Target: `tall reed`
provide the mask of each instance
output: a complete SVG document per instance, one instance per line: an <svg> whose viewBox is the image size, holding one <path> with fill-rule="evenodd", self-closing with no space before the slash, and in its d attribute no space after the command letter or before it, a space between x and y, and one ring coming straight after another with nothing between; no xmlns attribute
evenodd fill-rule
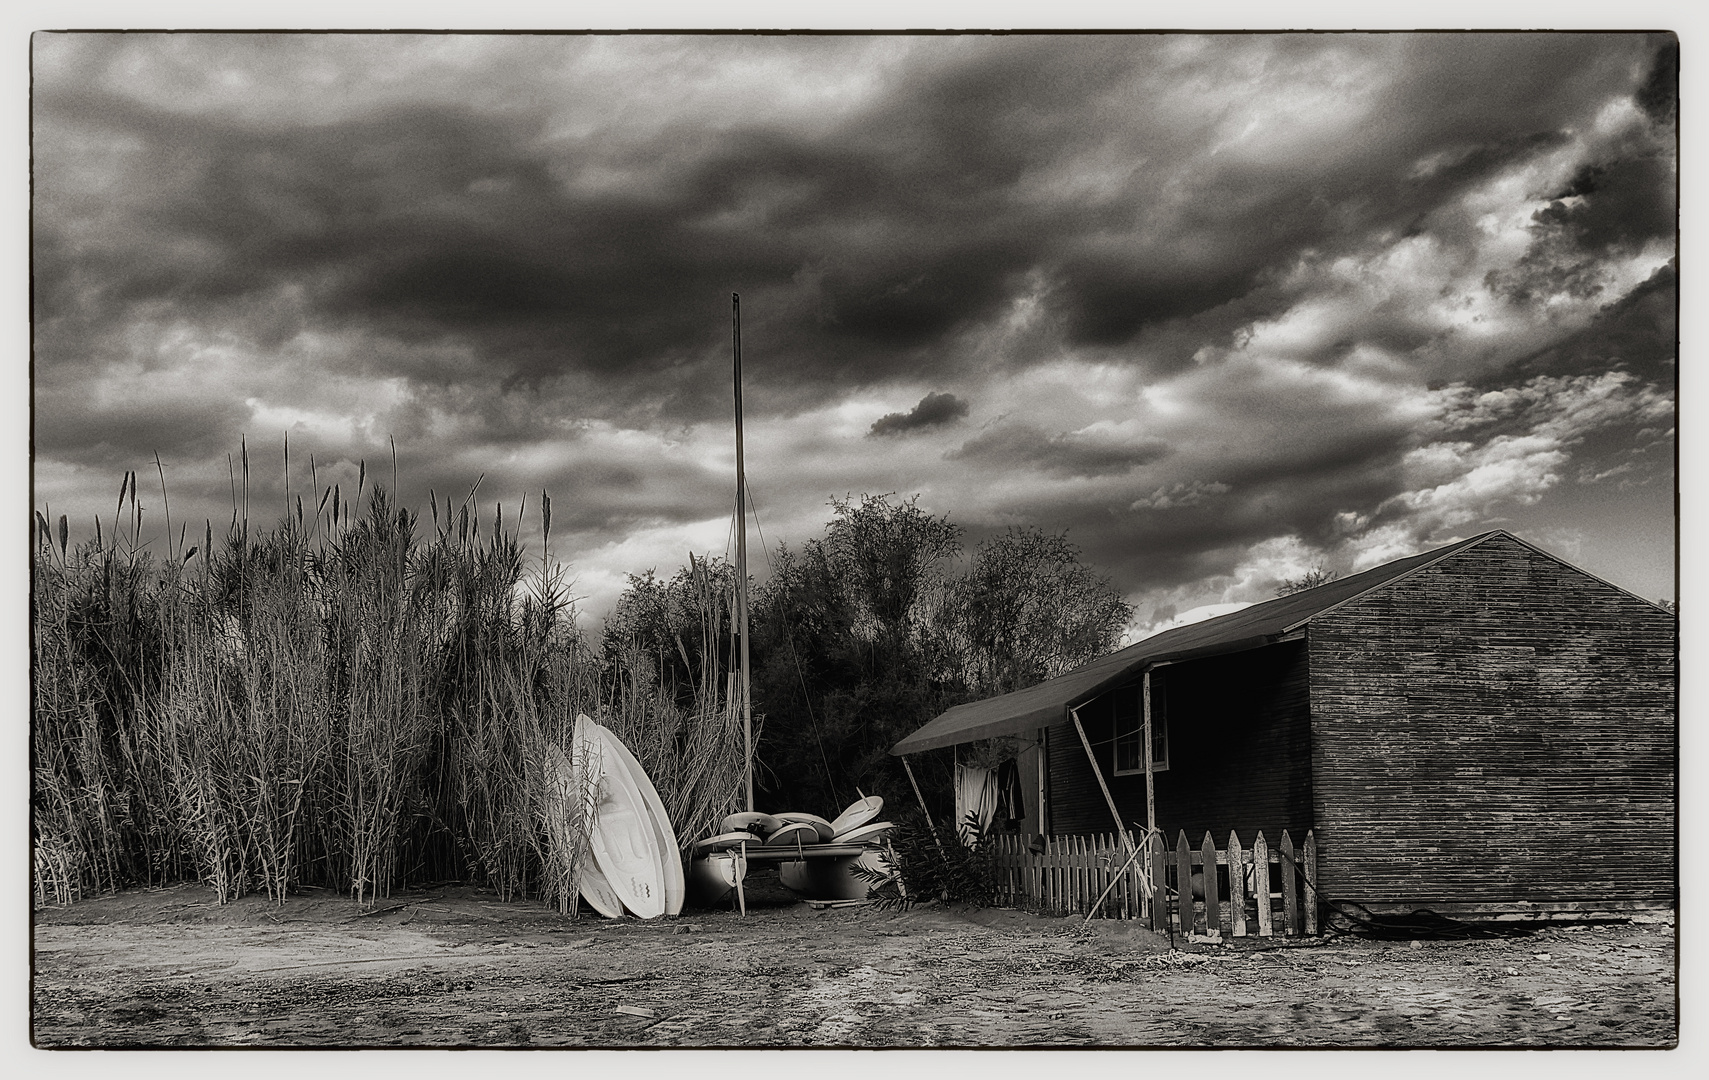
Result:
<svg viewBox="0 0 1709 1080"><path fill-rule="evenodd" d="M703 566L701 664L689 688L643 686L660 671L615 660L582 640L561 567L550 560L550 499L541 497L542 547L531 557L518 544L522 515L433 495L427 521L404 509L361 469L354 489L317 483L311 458L309 498L269 531L253 528L247 514L248 452L243 448L241 497L222 536L208 522L197 544L167 534L164 551L147 552L134 474L126 474L115 515L88 543L70 546L68 522L37 511L32 590L32 839L37 903L64 903L117 888L193 879L211 884L222 903L257 890L280 902L302 885L341 889L366 904L405 884L460 880L482 883L505 897L540 896L572 915L586 846L588 791L570 764L574 716L597 715L633 748L659 789L681 837L696 836L734 805L740 777L740 734L728 697L726 590Z"/></svg>

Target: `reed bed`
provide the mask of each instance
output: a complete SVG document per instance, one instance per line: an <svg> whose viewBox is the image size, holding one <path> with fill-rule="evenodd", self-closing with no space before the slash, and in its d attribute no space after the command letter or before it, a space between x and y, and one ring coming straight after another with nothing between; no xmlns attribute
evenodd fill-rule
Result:
<svg viewBox="0 0 1709 1080"><path fill-rule="evenodd" d="M433 496L427 520L401 507L361 470L355 492L316 484L310 463L310 503L267 530L251 529L245 498L222 536L209 524L198 539L167 531L164 551L148 550L134 472L124 477L115 514L75 547L65 518L36 511L32 590L32 849L36 903L63 903L121 888L200 880L223 902L258 891L280 902L301 886L338 889L367 904L405 886L459 880L483 884L504 898L539 897L574 915L592 791L577 788L573 720L583 712L613 728L645 766L684 841L704 832L741 798L742 738L728 663L730 576L703 565L694 597L699 635L688 677L644 662L646 649L618 632L592 648L578 628L563 569L550 558L550 498L538 501L543 545L526 554L517 541L524 512Z"/></svg>

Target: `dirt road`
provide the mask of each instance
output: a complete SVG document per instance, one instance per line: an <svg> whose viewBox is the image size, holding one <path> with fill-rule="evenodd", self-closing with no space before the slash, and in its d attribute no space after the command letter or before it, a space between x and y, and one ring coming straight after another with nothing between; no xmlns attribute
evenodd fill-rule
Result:
<svg viewBox="0 0 1709 1080"><path fill-rule="evenodd" d="M276 908L257 896L221 908L203 888L139 891L36 913L34 1035L37 1046L693 1046L1669 1046L1676 1040L1673 918L1544 930L1516 939L1412 945L1343 938L1299 948L1255 939L1183 952L1131 924L1039 917L1012 911L813 909L761 881L745 919L732 912L691 912L678 921L568 921L533 903L502 904L470 888L391 898L402 909L360 917L350 900L312 892Z"/></svg>

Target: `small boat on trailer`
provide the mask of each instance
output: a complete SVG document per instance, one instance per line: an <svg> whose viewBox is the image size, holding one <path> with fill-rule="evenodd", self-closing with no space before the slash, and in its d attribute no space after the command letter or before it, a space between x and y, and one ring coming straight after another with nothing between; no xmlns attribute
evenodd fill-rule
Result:
<svg viewBox="0 0 1709 1080"><path fill-rule="evenodd" d="M839 822L844 825L829 844L821 845L822 856L779 865L779 876L783 885L810 900L845 901L865 899L873 884L870 879L859 874L856 869L884 875L894 873L894 865L886 850L879 846L895 826L889 822L870 822L870 818L882 810L883 800L875 796L861 798L827 827L835 831ZM841 853L830 854L832 848Z"/></svg>

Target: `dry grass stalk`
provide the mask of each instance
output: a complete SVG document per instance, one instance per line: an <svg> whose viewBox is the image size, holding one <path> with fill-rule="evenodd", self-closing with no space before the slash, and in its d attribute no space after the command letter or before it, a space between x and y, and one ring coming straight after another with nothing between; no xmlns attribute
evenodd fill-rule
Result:
<svg viewBox="0 0 1709 1080"><path fill-rule="evenodd" d="M596 715L632 747L660 791L680 838L709 830L740 798L741 736L728 691L728 569L697 563L688 601L695 657L682 647L687 686L654 660L614 662L583 645L562 575L549 556L551 500L542 496L540 567L531 573L501 508L486 518L472 491L459 507L432 496L430 536L360 470L353 495L338 482L323 485L310 458L310 500L269 532L250 527L246 445L233 475L234 517L218 544L211 522L196 545L168 535L164 559L146 551L134 474L124 477L117 509L93 541L73 548L65 519L37 512L33 583L33 862L37 903L62 903L127 886L200 879L226 901L258 889L280 903L299 885L340 888L367 904L409 881L473 880L511 897L537 894L573 915L585 845L587 792L563 780L576 713Z"/></svg>

